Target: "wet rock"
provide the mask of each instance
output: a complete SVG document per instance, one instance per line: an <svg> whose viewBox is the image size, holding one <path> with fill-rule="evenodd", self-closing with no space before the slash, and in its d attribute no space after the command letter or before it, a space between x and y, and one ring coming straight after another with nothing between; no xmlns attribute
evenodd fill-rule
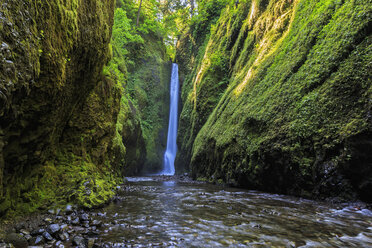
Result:
<svg viewBox="0 0 372 248"><path fill-rule="evenodd" d="M32 236L28 234L27 236L27 234L23 236L26 238L27 242L28 241L32 239Z"/></svg>
<svg viewBox="0 0 372 248"><path fill-rule="evenodd" d="M97 220L93 220L92 225L98 227L102 226L102 221Z"/></svg>
<svg viewBox="0 0 372 248"><path fill-rule="evenodd" d="M36 237L36 239L34 243L35 245L39 245L44 244L45 240L44 240L43 236L40 235Z"/></svg>
<svg viewBox="0 0 372 248"><path fill-rule="evenodd" d="M89 248L93 248L94 245L96 240L95 238L89 238L87 243L87 247Z"/></svg>
<svg viewBox="0 0 372 248"><path fill-rule="evenodd" d="M68 215L72 213L73 211L73 206L71 205L67 205L65 211L66 214Z"/></svg>
<svg viewBox="0 0 372 248"><path fill-rule="evenodd" d="M90 220L89 219L89 215L85 213L81 215L81 219L84 221Z"/></svg>
<svg viewBox="0 0 372 248"><path fill-rule="evenodd" d="M80 221L79 217L78 217L71 222L71 223L75 225L78 225Z"/></svg>
<svg viewBox="0 0 372 248"><path fill-rule="evenodd" d="M13 245L16 248L23 248L28 247L28 243L26 239L26 238L19 234L15 233L10 233L12 234L8 234L5 239L5 243L9 243Z"/></svg>
<svg viewBox="0 0 372 248"><path fill-rule="evenodd" d="M43 236L46 240L51 241L55 239L49 234L51 233L45 232L44 231Z"/></svg>
<svg viewBox="0 0 372 248"><path fill-rule="evenodd" d="M71 223L72 219L72 217L71 216L67 216L66 220L67 220L68 223Z"/></svg>
<svg viewBox="0 0 372 248"><path fill-rule="evenodd" d="M30 235L30 232L24 229L21 229L20 232L21 233L24 235Z"/></svg>
<svg viewBox="0 0 372 248"><path fill-rule="evenodd" d="M45 232L45 229L41 229L43 228L35 230L30 233L33 237L34 236L40 235Z"/></svg>
<svg viewBox="0 0 372 248"><path fill-rule="evenodd" d="M87 240L85 239L81 236L75 236L72 241L73 241L73 244L77 246L79 246L79 248L87 248Z"/></svg>
<svg viewBox="0 0 372 248"><path fill-rule="evenodd" d="M68 225L66 224L61 224L60 229L62 230L66 230L68 227Z"/></svg>
<svg viewBox="0 0 372 248"><path fill-rule="evenodd" d="M52 222L52 219L50 218L45 218L44 221L50 223Z"/></svg>
<svg viewBox="0 0 372 248"><path fill-rule="evenodd" d="M59 241L55 243L55 247L58 248L64 248L65 246L61 243L63 242Z"/></svg>
<svg viewBox="0 0 372 248"><path fill-rule="evenodd" d="M25 229L25 224L24 223L20 223L16 225L15 228L16 232L19 232L23 229Z"/></svg>
<svg viewBox="0 0 372 248"><path fill-rule="evenodd" d="M62 232L64 233L59 234L59 238L61 241L65 241L69 239L69 234L66 232Z"/></svg>
<svg viewBox="0 0 372 248"><path fill-rule="evenodd" d="M60 227L58 224L53 224L49 225L47 229L49 233L53 235L54 234L58 232L58 230L59 232L61 228Z"/></svg>

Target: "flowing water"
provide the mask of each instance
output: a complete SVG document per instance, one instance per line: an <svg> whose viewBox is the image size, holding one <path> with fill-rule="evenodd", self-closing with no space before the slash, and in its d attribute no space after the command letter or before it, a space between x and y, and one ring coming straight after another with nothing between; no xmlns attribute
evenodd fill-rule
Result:
<svg viewBox="0 0 372 248"><path fill-rule="evenodd" d="M329 204L292 197L206 184L199 184L194 182L177 180L172 177L149 177L145 178L129 178L121 193L122 202L113 203L104 209L98 210L103 217L95 217L106 223L101 228L101 235L102 241L112 247L147 247L151 246L160 247L372 247L372 212L368 210Z"/></svg>
<svg viewBox="0 0 372 248"><path fill-rule="evenodd" d="M174 161L176 156L177 149L176 140L177 136L178 116L179 87L178 70L178 64L173 63L172 68L171 84L170 97L170 108L169 121L167 141L167 146L166 151L164 154L164 162L163 160L164 168L160 174L165 175L174 175L175 171L174 165Z"/></svg>

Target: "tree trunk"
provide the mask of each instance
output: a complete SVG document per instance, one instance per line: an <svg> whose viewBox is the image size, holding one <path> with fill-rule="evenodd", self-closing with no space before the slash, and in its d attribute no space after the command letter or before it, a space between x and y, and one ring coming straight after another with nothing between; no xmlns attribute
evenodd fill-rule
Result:
<svg viewBox="0 0 372 248"><path fill-rule="evenodd" d="M141 8L142 4L142 0L140 0L140 2L138 10L137 17L136 25L138 28L139 24L139 21Z"/></svg>

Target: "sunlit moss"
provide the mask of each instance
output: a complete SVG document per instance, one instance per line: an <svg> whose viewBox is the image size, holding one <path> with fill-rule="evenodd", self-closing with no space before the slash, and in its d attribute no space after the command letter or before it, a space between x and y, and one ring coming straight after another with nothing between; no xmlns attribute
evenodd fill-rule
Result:
<svg viewBox="0 0 372 248"><path fill-rule="evenodd" d="M370 37L367 18L371 15L371 5L362 1L243 1L237 6L230 5L223 11L218 23L212 29L207 50L200 49L201 53L194 68L209 66L208 61L216 53L224 54L228 62L225 74L228 84L219 96L216 104L209 108L203 106L216 97L215 86L219 84L219 77L199 77L198 84L194 84L197 70L189 71L185 77L188 85L193 84L197 106L191 109L190 105L196 103L182 97L184 105L180 120L179 145L183 162L177 161L185 167L191 166L192 176L221 179L227 182L236 182L244 186L307 196L316 195L335 195L351 199L357 191L362 198L367 198L368 180L366 175L371 175L371 170L356 164L364 163L371 158L362 151L364 146L358 145L354 138L359 136L362 141L369 138L371 126L366 117L370 103L370 80L367 72L371 58L368 44ZM332 173L338 173L339 187L330 186L321 167L332 164ZM346 171L356 173L354 167L358 167L362 171L357 180ZM187 96L191 92L189 86L183 88L182 96ZM217 75L221 71L210 69L211 75Z"/></svg>

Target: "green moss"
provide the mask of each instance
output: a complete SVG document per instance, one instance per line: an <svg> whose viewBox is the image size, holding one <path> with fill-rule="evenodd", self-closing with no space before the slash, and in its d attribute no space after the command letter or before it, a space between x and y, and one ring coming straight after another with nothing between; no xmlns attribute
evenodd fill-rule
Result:
<svg viewBox="0 0 372 248"><path fill-rule="evenodd" d="M4 55L10 60L12 74L6 73L7 67L0 71L1 80L9 83L0 87L1 101L6 100L6 104L0 104L0 115L4 125L0 126L1 142L0 152L1 196L0 203L1 207L0 215L24 215L51 205L66 202L72 193L64 186L73 188L79 182L70 180L64 173L83 167L85 171L78 173L76 180L90 174L97 179L108 180L111 173L116 178L116 167L111 168L105 163L111 159L108 152L115 132L115 124L121 95L110 82L102 79L102 68L109 58L109 43L113 21L114 1L104 1L96 0L83 3L77 0L60 1L62 0L44 1L9 1L2 12L6 25L1 28L0 39L5 42L8 49ZM105 201L110 193L109 184L98 181L102 190L98 190L89 198L76 197L74 201L83 205L87 204L92 206ZM55 154L65 154L67 162L60 158L54 159ZM94 17L87 13L95 13Z"/></svg>
<svg viewBox="0 0 372 248"><path fill-rule="evenodd" d="M179 144L181 150L177 162L186 168L189 164L193 177L221 178L226 182L233 180L243 186L293 194L354 197L352 191L360 193L360 197L366 197L360 188L369 180L363 173L371 175L369 164L370 156L361 152L364 146L354 141L355 137L364 137L361 142L370 137L371 127L368 113L370 106L371 85L368 72L371 62L369 23L367 16L371 16L371 8L367 2L359 1L299 1L292 3L284 1L245 1L236 6L232 4L227 6L206 41L206 46L199 46L199 54L192 70L184 69L187 74L182 94L183 108L180 119ZM181 40L179 51L182 55L189 44ZM224 88L215 92L222 78L226 78ZM360 173L354 170L355 166L361 168ZM331 180L339 180L339 187Z"/></svg>

